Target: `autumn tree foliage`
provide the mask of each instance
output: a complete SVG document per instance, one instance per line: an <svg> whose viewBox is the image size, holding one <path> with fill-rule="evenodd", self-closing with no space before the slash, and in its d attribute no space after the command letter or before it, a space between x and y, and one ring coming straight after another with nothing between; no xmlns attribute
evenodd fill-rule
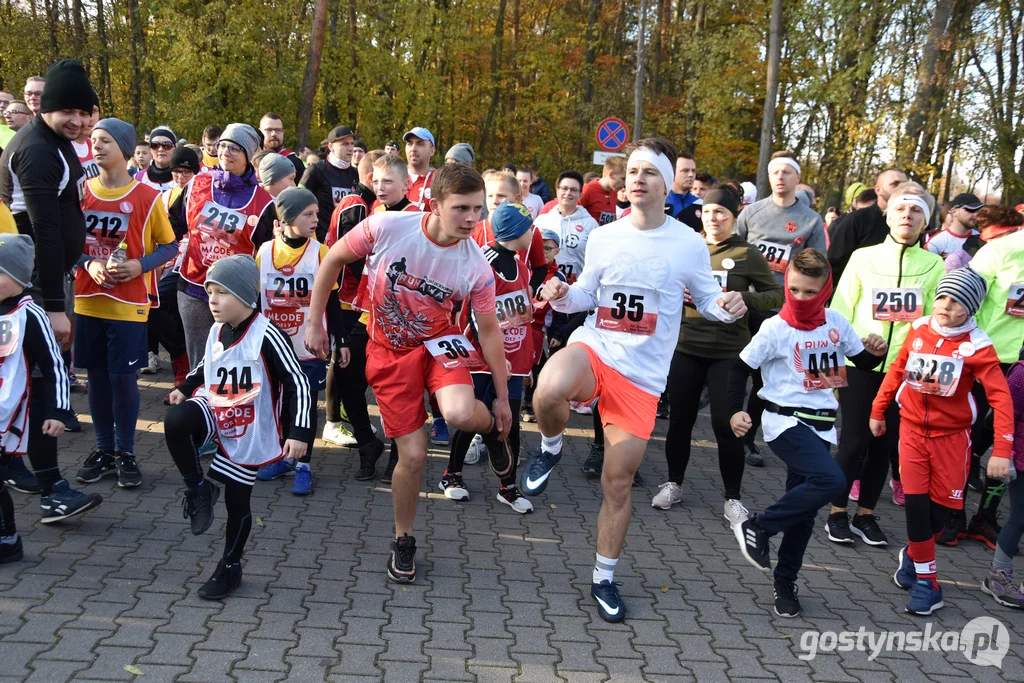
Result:
<svg viewBox="0 0 1024 683"><path fill-rule="evenodd" d="M304 136L313 148L337 124L351 125L372 147L397 138L412 125L425 125L435 133L439 154L456 141L470 142L479 151L481 168L511 162L536 164L546 176L566 167L589 168L596 122L609 115L632 121L640 0L0 0L0 86L19 94L25 77L43 73L54 58L72 56L83 59L100 94L104 112L132 121L142 130L164 122L194 141L208 123L252 122L271 109L284 115L289 146ZM1024 87L1023 0L784 0L778 92L771 147L793 149L800 155L806 177L829 204L838 204L843 187L897 161L942 197L964 189L1002 191L1010 201L1024 200ZM696 154L701 171L747 180L756 177L765 95L771 0L647 0L643 73L643 134L664 136Z"/></svg>

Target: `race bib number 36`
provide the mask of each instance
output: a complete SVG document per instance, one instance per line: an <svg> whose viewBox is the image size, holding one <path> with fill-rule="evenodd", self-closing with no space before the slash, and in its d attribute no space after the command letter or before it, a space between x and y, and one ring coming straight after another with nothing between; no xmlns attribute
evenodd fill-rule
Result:
<svg viewBox="0 0 1024 683"><path fill-rule="evenodd" d="M963 369L963 359L937 355L912 352L908 358L903 378L909 387L921 393L942 396L950 396L956 391Z"/></svg>
<svg viewBox="0 0 1024 683"><path fill-rule="evenodd" d="M808 391L819 390L829 390L847 386L845 359L842 353L835 348L804 348L799 350L797 371L804 376L804 389Z"/></svg>
<svg viewBox="0 0 1024 683"><path fill-rule="evenodd" d="M792 247L780 245L758 240L753 242L753 245L757 247L768 263L773 272L784 273L787 269Z"/></svg>
<svg viewBox="0 0 1024 683"><path fill-rule="evenodd" d="M895 322L911 322L922 316L923 293L921 288L873 288L872 293L872 315L875 320Z"/></svg>
<svg viewBox="0 0 1024 683"><path fill-rule="evenodd" d="M424 344L429 352L442 367L449 370L459 367L464 367L470 371L486 369L486 366L472 345L464 335L453 334L426 340Z"/></svg>
<svg viewBox="0 0 1024 683"><path fill-rule="evenodd" d="M1006 314L1018 317L1024 317L1024 283L1017 283L1010 286L1008 298L1005 310Z"/></svg>
<svg viewBox="0 0 1024 683"><path fill-rule="evenodd" d="M596 328L605 330L645 336L652 336L656 330L660 300L660 294L656 290L610 285L602 288L596 315Z"/></svg>

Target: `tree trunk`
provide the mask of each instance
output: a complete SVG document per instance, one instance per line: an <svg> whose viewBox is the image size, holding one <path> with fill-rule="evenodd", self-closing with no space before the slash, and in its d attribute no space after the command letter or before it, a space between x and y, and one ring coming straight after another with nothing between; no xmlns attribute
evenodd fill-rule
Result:
<svg viewBox="0 0 1024 683"><path fill-rule="evenodd" d="M73 0L74 46L75 52L80 60L86 57L85 50L87 38L85 26L83 20L83 11L82 0Z"/></svg>
<svg viewBox="0 0 1024 683"><path fill-rule="evenodd" d="M772 0L771 10L766 90L761 129L757 179L758 197L769 195L768 166L772 152L772 136L774 128L779 81L779 69L781 58L782 0Z"/></svg>
<svg viewBox="0 0 1024 683"><path fill-rule="evenodd" d="M50 56L50 62L58 60L59 50L57 32L57 25L59 21L59 13L58 0L44 0L44 6L47 18L47 26L49 38Z"/></svg>
<svg viewBox="0 0 1024 683"><path fill-rule="evenodd" d="M662 81L661 77L664 54L664 41L666 21L666 0L658 0L656 10L656 25L653 35L654 43L653 47L654 57L654 66L652 75L653 89L654 94L661 94L662 88Z"/></svg>
<svg viewBox="0 0 1024 683"><path fill-rule="evenodd" d="M638 141L642 136L642 90L644 71L647 0L640 0L640 5L638 21L635 80L634 87L634 106L633 139Z"/></svg>
<svg viewBox="0 0 1024 683"><path fill-rule="evenodd" d="M482 161L486 158L486 149L491 132L500 99L501 89L501 78L500 73L503 48L504 20L506 8L506 0L500 0L498 6L494 32L492 40L491 51L490 79L491 83L491 102L482 129L480 143L475 155Z"/></svg>
<svg viewBox="0 0 1024 683"><path fill-rule="evenodd" d="M600 7L600 0L590 0L587 15L587 20L584 38L584 45L583 102L589 105L593 100L593 86L594 66L596 58L595 45L596 39L594 34Z"/></svg>
<svg viewBox="0 0 1024 683"><path fill-rule="evenodd" d="M352 78L349 84L348 111L350 125L356 126L358 117L358 101L356 95L360 90L356 74L358 73L359 63L357 45L357 23L356 0L349 0L348 5L349 53Z"/></svg>
<svg viewBox="0 0 1024 683"><path fill-rule="evenodd" d="M906 128L907 143L898 159L898 163L909 168L917 156L921 143L920 139L929 113L937 84L936 64L949 20L954 0L937 0L934 11L927 40L924 47L918 69L916 94L908 116Z"/></svg>
<svg viewBox="0 0 1024 683"><path fill-rule="evenodd" d="M101 102L101 111L106 115L113 115L113 110L109 50L107 40L105 14L103 0L96 0L97 35L99 43L100 73L100 87L99 98Z"/></svg>
<svg viewBox="0 0 1024 683"><path fill-rule="evenodd" d="M297 142L297 147L301 148L307 145L311 121L313 102L317 90L327 17L328 4L327 0L315 0L313 14L312 27L305 71L301 91L296 134Z"/></svg>
<svg viewBox="0 0 1024 683"><path fill-rule="evenodd" d="M130 30L130 58L131 70L130 93L132 124L137 128L140 122L142 77L139 53L141 42L141 25L138 0L127 0L126 6L128 23Z"/></svg>

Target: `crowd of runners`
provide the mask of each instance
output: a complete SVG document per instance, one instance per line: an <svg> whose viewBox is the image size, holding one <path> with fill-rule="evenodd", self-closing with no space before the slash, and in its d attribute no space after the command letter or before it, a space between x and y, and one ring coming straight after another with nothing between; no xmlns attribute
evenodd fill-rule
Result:
<svg viewBox="0 0 1024 683"><path fill-rule="evenodd" d="M719 538L738 558L774 575L774 612L786 618L799 614L797 582L808 541L815 532L838 544L895 545L893 581L908 592L907 612L928 615L943 605L934 545L979 540L995 552L980 588L1001 605L1024 608L1011 564L1024 530L1024 377L1024 207L1000 206L965 192L944 205L901 169L887 168L822 214L793 153L777 151L769 162L770 196L758 199L754 185L698 172L697 160L662 138L642 138L605 162L600 175L565 169L550 186L528 165L478 171L472 145L455 144L441 157L430 129L413 126L399 141L365 140L344 124L334 127L318 152L287 150L281 116L205 127L200 146L187 143L165 124L141 136L131 124L103 115L82 64L64 59L25 84L23 100L0 90L6 122L0 137L0 564L23 558L10 489L40 496L42 523L58 523L102 504L88 486L110 475L121 488L143 484L145 464L134 456L140 374L159 372L162 347L175 379L164 423L166 446L184 481L183 513L197 536L211 528L221 495L226 511L224 552L198 596L222 600L238 587L252 519L252 486L289 477L294 495L310 495L315 485L315 437L358 459L357 480L390 483L396 525L385 571L397 583L417 580L416 516L429 444L450 449L449 463L436 487L451 501L469 498L463 468L486 460L496 477L492 495L512 513L526 514L553 479L598 475L602 490L591 593L601 619L621 622L626 612L614 574L628 531L639 468L658 418L667 418L665 480L651 498L667 514L684 502L694 423L709 405L722 479L722 512L732 535ZM754 439L757 431L789 471L777 503L753 513L743 504L743 471L765 465ZM58 462L59 436L81 429L68 395L75 386L86 388L96 446L83 463ZM569 411L592 416L594 437L583 475L558 470ZM906 513L906 528L882 529L873 511L887 486ZM542 438L530 449L520 436L520 422L536 422ZM996 517L1007 488L1009 512L1000 526ZM818 511L831 505L824 529L814 528ZM380 414L379 426L370 416L367 388ZM327 420L318 424L322 392Z"/></svg>

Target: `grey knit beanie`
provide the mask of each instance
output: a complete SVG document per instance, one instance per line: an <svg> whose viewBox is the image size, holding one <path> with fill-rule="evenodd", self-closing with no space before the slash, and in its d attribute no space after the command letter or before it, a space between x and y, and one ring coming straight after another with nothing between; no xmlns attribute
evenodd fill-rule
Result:
<svg viewBox="0 0 1024 683"><path fill-rule="evenodd" d="M249 308L257 308L259 296L259 268L255 260L251 255L244 254L226 257L217 261L208 268L205 284L215 283L227 290Z"/></svg>
<svg viewBox="0 0 1024 683"><path fill-rule="evenodd" d="M307 189L300 187L291 187L282 191L276 199L276 208L279 219L285 224L289 224L311 205L317 205L318 201L315 195Z"/></svg>
<svg viewBox="0 0 1024 683"><path fill-rule="evenodd" d="M277 153L268 153L260 159L259 170L260 184L264 187L268 187L288 176L296 174L296 169L292 162L285 157Z"/></svg>
<svg viewBox="0 0 1024 683"><path fill-rule="evenodd" d="M233 142L241 147L245 153L248 162L258 152L261 146L260 137L256 130L250 125L242 123L231 123L225 129L220 137L220 141L228 141Z"/></svg>
<svg viewBox="0 0 1024 683"><path fill-rule="evenodd" d="M27 235L16 233L5 233L0 235L0 271L8 275L21 286L26 288L31 287L31 276L35 261L35 252L33 240Z"/></svg>
<svg viewBox="0 0 1024 683"><path fill-rule="evenodd" d="M135 128L130 124L116 118L104 118L99 121L94 128L94 130L104 130L114 139L123 155L126 160L132 159L137 141L137 136Z"/></svg>

